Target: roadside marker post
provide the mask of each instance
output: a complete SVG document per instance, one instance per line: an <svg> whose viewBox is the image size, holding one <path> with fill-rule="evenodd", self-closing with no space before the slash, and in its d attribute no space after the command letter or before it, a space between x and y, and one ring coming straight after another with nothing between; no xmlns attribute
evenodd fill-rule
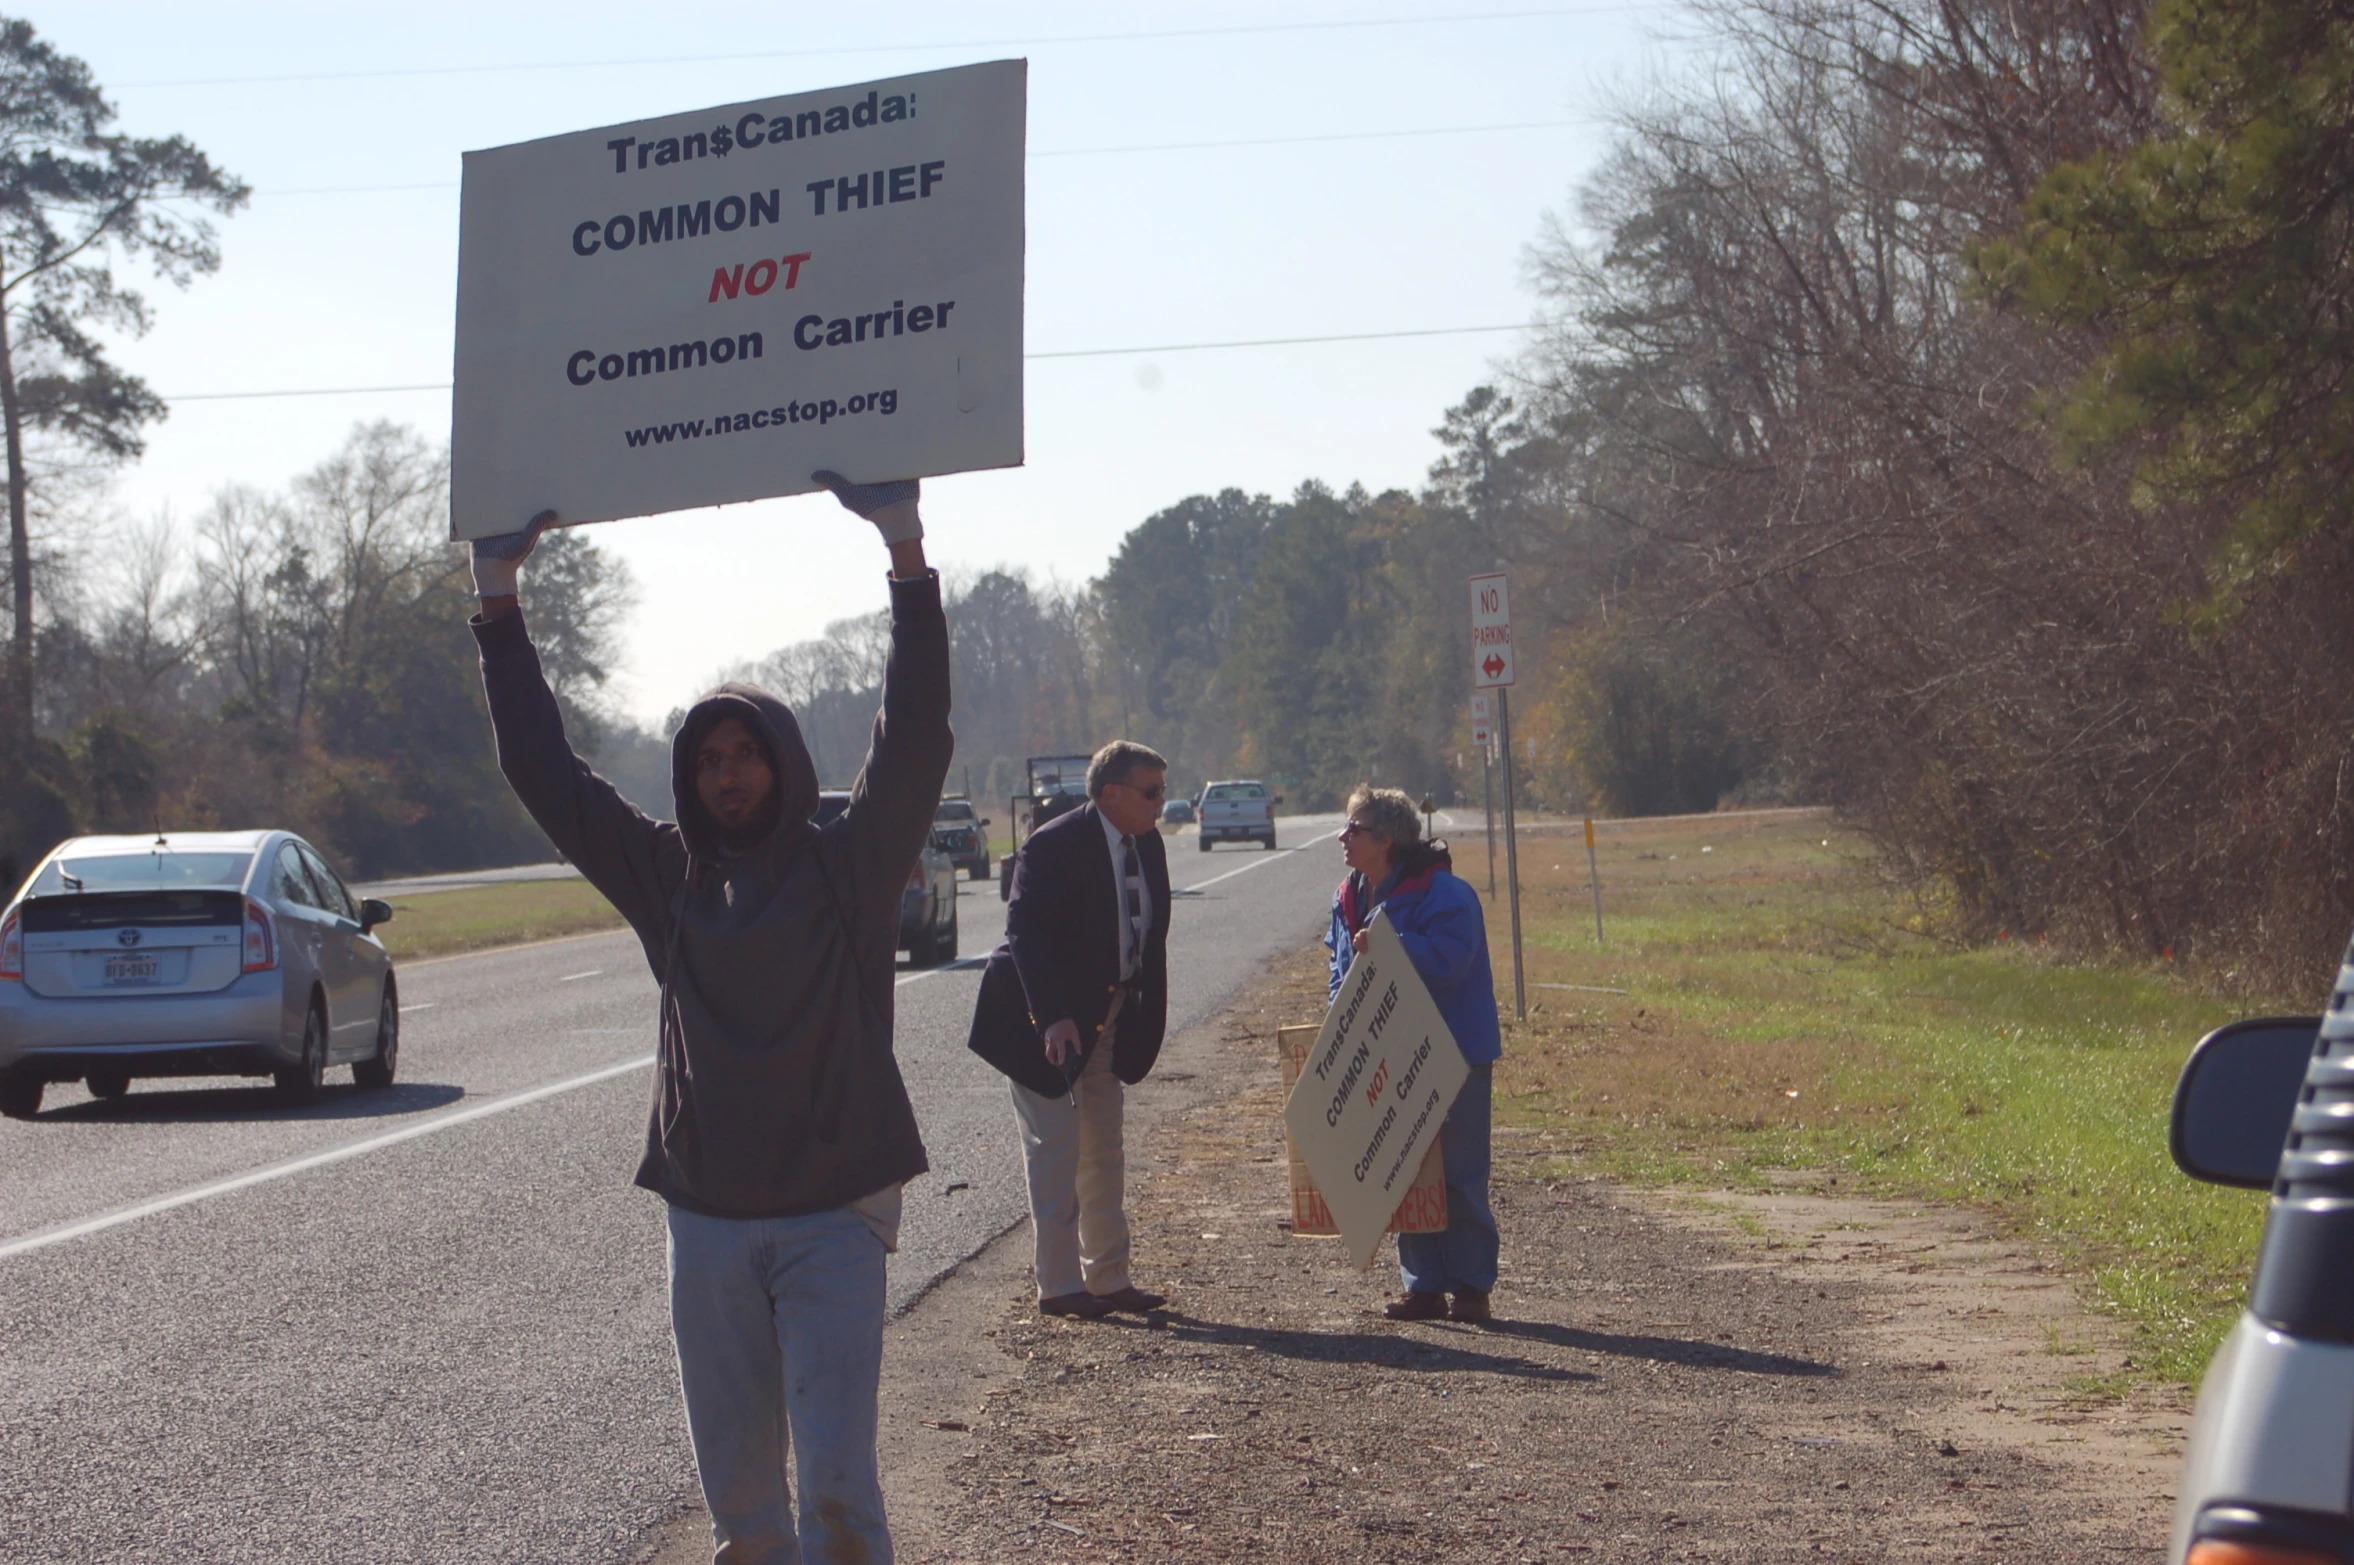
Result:
<svg viewBox="0 0 2354 1565"><path fill-rule="evenodd" d="M1589 869L1594 911L1597 945L1604 944L1604 931L1602 905L1600 894L1594 823L1591 817L1584 819L1584 837L1589 859Z"/></svg>
<svg viewBox="0 0 2354 1565"><path fill-rule="evenodd" d="M1515 797L1509 699L1514 673L1507 577L1504 573L1492 573L1471 577L1471 636L1475 689L1494 690L1503 758L1506 868L1512 942L1516 1018L1526 1021L1526 1007L1517 854Z"/></svg>

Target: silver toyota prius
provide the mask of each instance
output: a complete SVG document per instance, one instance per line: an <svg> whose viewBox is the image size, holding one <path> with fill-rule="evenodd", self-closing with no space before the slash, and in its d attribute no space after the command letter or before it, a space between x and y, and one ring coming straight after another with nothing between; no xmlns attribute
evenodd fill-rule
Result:
<svg viewBox="0 0 2354 1565"><path fill-rule="evenodd" d="M313 848L285 831L245 831L72 838L48 854L0 914L0 1115L31 1118L49 1082L83 1080L99 1099L119 1098L137 1077L267 1075L287 1102L309 1101L331 1066L348 1064L361 1087L391 1086L397 1065L399 1006L390 958L371 931L393 917L386 903L356 900Z"/></svg>

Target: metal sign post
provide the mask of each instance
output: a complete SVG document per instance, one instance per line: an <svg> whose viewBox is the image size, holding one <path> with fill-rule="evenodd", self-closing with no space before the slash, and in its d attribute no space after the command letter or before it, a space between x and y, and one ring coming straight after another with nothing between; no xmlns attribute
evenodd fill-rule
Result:
<svg viewBox="0 0 2354 1565"><path fill-rule="evenodd" d="M1507 577L1502 572L1471 577L1472 612L1471 635L1475 689L1495 691L1504 767L1506 868L1512 942L1516 1018L1527 1019L1517 860L1515 797L1508 691L1514 682L1514 672Z"/></svg>
<svg viewBox="0 0 2354 1565"><path fill-rule="evenodd" d="M1483 764L1483 816L1488 862L1487 889L1490 896L1495 894L1495 831L1492 769L1494 761L1494 736L1491 724L1492 697L1483 690L1472 695L1473 740L1481 752Z"/></svg>

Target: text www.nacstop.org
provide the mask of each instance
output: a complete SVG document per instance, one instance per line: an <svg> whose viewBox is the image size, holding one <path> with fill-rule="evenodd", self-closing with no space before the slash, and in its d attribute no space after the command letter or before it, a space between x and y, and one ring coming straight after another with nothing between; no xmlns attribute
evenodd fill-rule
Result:
<svg viewBox="0 0 2354 1565"><path fill-rule="evenodd" d="M841 401L833 398L799 401L755 410L724 412L708 419L634 428L624 431L627 446L634 448L804 423L826 424L836 417L871 414L893 415L899 399L895 387L878 391L855 394Z"/></svg>

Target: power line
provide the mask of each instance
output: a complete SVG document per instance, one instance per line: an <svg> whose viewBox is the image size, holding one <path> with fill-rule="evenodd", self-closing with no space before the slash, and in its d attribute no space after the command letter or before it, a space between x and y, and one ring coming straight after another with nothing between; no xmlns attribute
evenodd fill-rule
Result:
<svg viewBox="0 0 2354 1565"><path fill-rule="evenodd" d="M1026 156L1036 159L1361 141L1583 127L1600 122L1592 119L1560 119L1555 120L1444 127L1425 127L1372 131L1322 133L1310 135L1031 150ZM260 196L287 196L373 193L459 189L459 181L336 187L305 187L256 191Z"/></svg>
<svg viewBox="0 0 2354 1565"><path fill-rule="evenodd" d="M1042 360L1346 342L1493 333L1523 330L1526 323L1262 339L1154 345L1150 346L1060 351L1024 354L1025 360Z"/></svg>
<svg viewBox="0 0 2354 1565"><path fill-rule="evenodd" d="M1185 352L1500 333L1525 330L1525 323L1275 338L1056 351L1024 354L1026 361ZM189 394L162 398L165 403L448 391L452 382L333 388L314 388Z"/></svg>
<svg viewBox="0 0 2354 1565"><path fill-rule="evenodd" d="M778 59L1171 40L1631 13L1650 9L1641 4L1603 4L1464 14L1450 13L1334 21L1236 25L1207 28L1041 36L1028 38L947 40L927 43L849 45L725 54L511 63L469 66L436 66L252 76L147 80L118 83L117 88L230 86L528 72L631 68Z"/></svg>

